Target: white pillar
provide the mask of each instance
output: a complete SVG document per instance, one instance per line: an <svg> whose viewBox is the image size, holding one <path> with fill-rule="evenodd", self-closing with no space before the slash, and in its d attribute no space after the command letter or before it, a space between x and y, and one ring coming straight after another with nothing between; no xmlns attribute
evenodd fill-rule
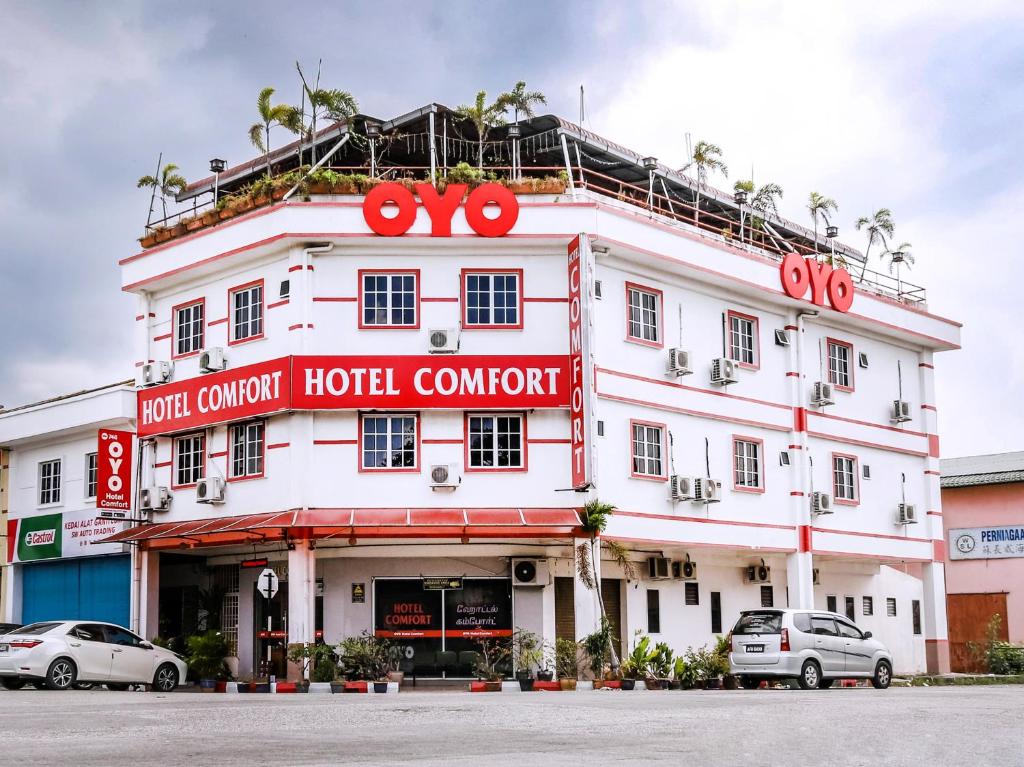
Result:
<svg viewBox="0 0 1024 767"><path fill-rule="evenodd" d="M140 549L138 553L140 578L138 616L139 623L138 632L143 639L150 640L159 635L159 567L160 553Z"/></svg>
<svg viewBox="0 0 1024 767"><path fill-rule="evenodd" d="M544 646L551 649L551 656L545 659L553 664L553 651L556 639L555 618L555 580L553 575L549 579L549 583L542 588L542 641ZM555 559L547 559L548 573L554 574L556 568Z"/></svg>
<svg viewBox="0 0 1024 767"><path fill-rule="evenodd" d="M288 644L301 643L311 643L315 641L315 552L310 541L301 540L295 542L293 549L288 551Z"/></svg>
<svg viewBox="0 0 1024 767"><path fill-rule="evenodd" d="M923 566L923 588L924 604L922 605L927 671L933 674L943 674L951 672L947 626L944 566L943 562L932 562Z"/></svg>
<svg viewBox="0 0 1024 767"><path fill-rule="evenodd" d="M787 582L789 603L788 607L795 609L814 609L814 604L812 555L810 551L799 551L787 555Z"/></svg>
<svg viewBox="0 0 1024 767"><path fill-rule="evenodd" d="M576 539L574 547L574 564L573 568L574 588L575 626L576 639L579 640L599 629L601 613L599 604L600 570L599 546L595 546L597 578L594 590L590 589L580 577L579 570L580 560L578 546L582 543L586 543L589 554L589 542L582 539Z"/></svg>
<svg viewBox="0 0 1024 767"><path fill-rule="evenodd" d="M810 497L810 475L808 443L804 411L805 401L804 317L794 309L787 314L786 328L791 337L787 355L788 361L787 379L790 385L790 403L794 409L793 426L789 433L788 451L791 465L790 511L797 526L796 537L796 551L787 556L788 607L799 609L813 609L814 603Z"/></svg>

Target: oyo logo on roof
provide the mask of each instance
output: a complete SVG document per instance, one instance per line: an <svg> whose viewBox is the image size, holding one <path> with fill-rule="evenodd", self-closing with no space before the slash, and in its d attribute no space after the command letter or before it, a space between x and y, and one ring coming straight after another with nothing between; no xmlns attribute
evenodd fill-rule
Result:
<svg viewBox="0 0 1024 767"><path fill-rule="evenodd" d="M398 183L384 183L372 188L366 196L362 208L365 221L376 234L384 236L399 236L405 234L416 220L417 203L412 191ZM488 183L475 188L465 201L465 218L471 229L479 235L486 237L501 237L508 233L517 221L519 210L518 200L508 188L495 183ZM448 184L443 195L430 183L414 184L416 194L431 220L431 237L451 237L451 218L465 198L468 186L464 184ZM484 213L489 206L498 208L496 217L490 217ZM384 215L384 207L397 208L397 213L392 216Z"/></svg>
<svg viewBox="0 0 1024 767"><path fill-rule="evenodd" d="M790 253L783 261L780 268L780 274L783 288L786 294L793 298L799 299L804 298L809 287L811 291L810 301L817 306L824 306L826 297L833 308L840 312L848 312L854 299L854 287L849 273L844 269L835 269L828 264L819 262L813 258L805 258L795 253Z"/></svg>

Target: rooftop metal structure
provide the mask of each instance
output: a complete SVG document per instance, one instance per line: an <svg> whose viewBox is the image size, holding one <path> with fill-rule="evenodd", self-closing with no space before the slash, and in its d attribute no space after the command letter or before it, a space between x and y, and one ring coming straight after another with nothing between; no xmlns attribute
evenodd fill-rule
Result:
<svg viewBox="0 0 1024 767"><path fill-rule="evenodd" d="M941 481L941 488L955 488L1024 482L1024 451L991 454L947 459L940 460Z"/></svg>

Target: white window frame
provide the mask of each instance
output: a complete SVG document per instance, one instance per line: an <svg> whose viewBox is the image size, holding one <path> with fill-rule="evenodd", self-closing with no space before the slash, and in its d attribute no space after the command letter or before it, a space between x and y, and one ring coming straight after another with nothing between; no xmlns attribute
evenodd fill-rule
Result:
<svg viewBox="0 0 1024 767"><path fill-rule="evenodd" d="M370 270L359 273L359 327L364 328L418 328L420 323L419 308L419 283L420 275L418 271L397 269L393 271ZM396 277L403 278L409 277L413 279L411 294L413 298L412 310L413 318L411 322L393 322L393 312L399 308L403 313L408 307L396 307L393 300L396 294L405 295L409 293L403 286L396 291L391 281ZM382 295L386 296L386 307L377 306L373 307L374 315L383 309L387 321L367 320L367 296L371 293L377 296ZM366 278L386 278L387 286L383 292L374 288L371 292L366 289Z"/></svg>
<svg viewBox="0 0 1024 767"><path fill-rule="evenodd" d="M86 453L85 459L84 484L84 496L86 500L91 500L97 498L98 486L98 452Z"/></svg>
<svg viewBox="0 0 1024 767"><path fill-rule="evenodd" d="M837 502L857 503L859 499L857 485L857 459L852 456L841 454L832 454L833 493Z"/></svg>
<svg viewBox="0 0 1024 767"><path fill-rule="evenodd" d="M755 317L731 310L727 312L728 352L728 357L742 366L754 368L759 367L759 320Z"/></svg>
<svg viewBox="0 0 1024 767"><path fill-rule="evenodd" d="M833 339L828 339L826 343L826 349L828 372L828 379L836 388L844 390L853 390L854 386L853 360L854 356L853 348L851 344Z"/></svg>
<svg viewBox="0 0 1024 767"><path fill-rule="evenodd" d="M419 416L414 413L376 413L361 413L361 442L359 446L359 471L419 471ZM392 465L396 452L391 446L395 438L405 437L404 427L409 420L413 426L412 465L408 466L403 463ZM388 462L388 466L366 465L367 441L370 436L384 437L387 445L383 450ZM381 433L367 434L367 420L386 420L386 430ZM403 446L398 452L404 455L407 451ZM383 451L375 449L370 452L379 453Z"/></svg>
<svg viewBox="0 0 1024 767"><path fill-rule="evenodd" d="M631 473L632 477L659 479L665 479L665 429L664 425L639 421L630 421L630 439Z"/></svg>
<svg viewBox="0 0 1024 767"><path fill-rule="evenodd" d="M481 327L514 328L522 327L522 272L515 270L503 271L467 270L463 273L464 319L464 327L473 328ZM498 292L495 288L495 277L507 280L512 279L515 283L512 303L505 302L505 306L497 307L495 299L498 294L505 296L510 292L507 288ZM478 314L478 322L470 322L470 294L487 295L487 306L482 309L479 304L475 308ZM507 313L511 310L515 315L515 320L499 322L495 318L495 312L501 308ZM482 279L487 278L488 288L482 289L470 290L470 278ZM481 311L486 311L489 317L488 321L479 321Z"/></svg>
<svg viewBox="0 0 1024 767"><path fill-rule="evenodd" d="M173 320L173 329L174 357L183 357L200 352L203 348L205 341L205 301L200 299L175 308ZM188 312L188 317L184 314Z"/></svg>
<svg viewBox="0 0 1024 767"><path fill-rule="evenodd" d="M175 437L173 448L172 487L188 487L197 484L198 480L204 478L206 465L206 433L198 432ZM182 464L182 458L185 454L189 456L190 466L186 469L194 475L186 481L181 482L181 473L185 468ZM182 443L195 441L199 440L198 446L192 444L186 452L182 450ZM198 458L198 464L193 462Z"/></svg>
<svg viewBox="0 0 1024 767"><path fill-rule="evenodd" d="M744 490L763 490L763 443L758 440L740 437L733 437L734 488Z"/></svg>
<svg viewBox="0 0 1024 767"><path fill-rule="evenodd" d="M38 491L37 496L38 506L43 507L57 506L62 504L62 478L63 458L56 458L39 462L37 471Z"/></svg>
<svg viewBox="0 0 1024 767"><path fill-rule="evenodd" d="M661 306L662 296L660 292L645 288L628 282L626 286L627 298L627 338L640 343L658 346L663 344L660 328L661 322Z"/></svg>
<svg viewBox="0 0 1024 767"><path fill-rule="evenodd" d="M524 413L490 412L473 412L466 415L466 471L521 471L527 468L526 418ZM518 462L501 465L500 459L502 451L499 445L503 436L509 439L513 436L518 436L518 448L507 447L504 452L508 453L510 459L512 454L518 454ZM479 436L482 440L489 435L491 443L490 449L472 447L474 438ZM509 419L509 427L513 421L518 423L518 429L514 431L510 429L500 430L500 421ZM483 428L483 419L490 419L491 423L488 429ZM474 429L475 419L481 419L480 428ZM489 452L491 461L489 465L483 462ZM479 454L480 463L473 463L476 459L474 454Z"/></svg>
<svg viewBox="0 0 1024 767"><path fill-rule="evenodd" d="M231 322L231 337L232 343L239 343L264 337L265 302L264 283L260 281L232 289L230 302ZM243 305L239 303L243 296L246 300Z"/></svg>
<svg viewBox="0 0 1024 767"><path fill-rule="evenodd" d="M265 473L266 428L266 422L262 420L232 424L229 428L229 479L245 479L262 477ZM242 454L238 455L239 445L242 449ZM238 439L241 432L241 443Z"/></svg>

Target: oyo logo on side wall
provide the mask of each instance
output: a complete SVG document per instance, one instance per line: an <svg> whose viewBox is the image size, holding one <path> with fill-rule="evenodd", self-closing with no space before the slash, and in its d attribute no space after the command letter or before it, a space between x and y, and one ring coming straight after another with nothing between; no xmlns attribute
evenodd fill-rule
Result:
<svg viewBox="0 0 1024 767"><path fill-rule="evenodd" d="M824 306L826 297L833 308L840 312L848 312L853 303L854 287L849 273L844 269L835 269L828 264L819 262L812 258L805 258L795 253L790 253L783 261L780 268L780 275L783 288L786 294L793 298L804 299L809 287L811 291L810 301L817 306Z"/></svg>
<svg viewBox="0 0 1024 767"><path fill-rule="evenodd" d="M412 191L398 183L384 183L372 188L366 196L362 208L365 221L376 234L384 236L399 236L405 234L416 220L417 202ZM475 188L465 200L465 217L470 228L480 236L501 237L509 232L518 219L519 205L514 193L500 184L488 183ZM431 221L431 237L451 237L451 219L465 197L468 186L464 184L448 184L443 195L431 183L418 183L413 186ZM497 216L491 218L483 212L490 205L498 208ZM383 215L385 207L398 209L394 216Z"/></svg>

